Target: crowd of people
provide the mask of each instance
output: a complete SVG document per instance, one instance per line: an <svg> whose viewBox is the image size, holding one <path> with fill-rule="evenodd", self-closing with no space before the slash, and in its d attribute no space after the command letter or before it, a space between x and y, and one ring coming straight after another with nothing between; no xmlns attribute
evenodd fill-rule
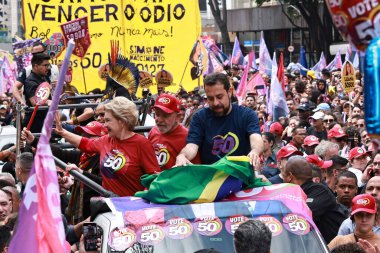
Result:
<svg viewBox="0 0 380 253"><path fill-rule="evenodd" d="M110 80L107 84L108 91L92 90L89 94L107 94L108 100L96 99L81 102L97 103L97 107L59 110L56 117L54 142L51 146L53 155L69 164L66 169L57 168L61 197L62 216L65 221L67 240L72 246L81 241L82 225L90 215L89 201L91 197L99 195L70 176L70 170L76 170L119 196L131 196L144 189L140 181L141 175L158 173L176 166L185 166L189 164L211 164L226 156L247 156L258 177L273 184L290 183L299 185L307 196L306 203L312 211L314 221L330 250L357 242L361 248L373 253L380 244L380 153L366 131L364 117L363 78L358 70L354 91L346 93L342 87L340 71L323 70L320 79L316 79L314 74L302 75L298 69L293 67L286 71L288 79L285 94L289 114L280 116L275 122L268 107L267 98L257 87L247 92L240 106L236 97L236 90L243 73L237 65L220 73L213 73L204 77L204 85L192 91L166 92L164 88L159 90L159 94L153 95L154 101L145 121L141 122L141 107L132 102L135 96ZM16 221L21 199L33 162L33 154L37 148L38 140L33 133L40 133L46 112L39 111L30 129L26 128L32 113L27 111L24 117L21 139L21 154L16 156L16 143L9 143L1 148L0 159L3 163L0 175L0 251L6 248ZM52 71L48 56L41 45L35 45L31 67L24 70L15 84L13 94L0 94L0 126L16 125L16 102L29 106L36 105L35 94L38 85L45 81L54 86L50 79ZM248 76L262 75L265 85L270 89L270 77L252 68ZM144 124L153 127L146 135L135 132L135 127ZM72 95L76 93L73 86L66 84L63 92ZM75 149L65 149L59 144L63 141L72 144ZM145 97L150 90L144 90Z"/></svg>

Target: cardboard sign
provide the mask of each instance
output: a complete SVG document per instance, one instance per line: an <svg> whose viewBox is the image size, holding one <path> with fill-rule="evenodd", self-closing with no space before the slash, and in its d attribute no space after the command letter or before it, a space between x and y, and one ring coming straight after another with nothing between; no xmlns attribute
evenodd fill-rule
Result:
<svg viewBox="0 0 380 253"><path fill-rule="evenodd" d="M144 88L148 88L153 85L153 80L152 76L149 72L145 71L140 71L139 74L139 87Z"/></svg>
<svg viewBox="0 0 380 253"><path fill-rule="evenodd" d="M355 82L356 78L355 73L355 69L353 65L350 61L345 61L345 63L343 65L341 72L341 79L345 92L348 93L354 90L355 86Z"/></svg>
<svg viewBox="0 0 380 253"><path fill-rule="evenodd" d="M66 23L61 25L62 32L64 36L65 41L65 45L67 45L68 41L72 38L75 42L75 47L73 53L75 55L81 58L85 56L87 51L91 44L90 36L88 26L88 21L87 17L82 17Z"/></svg>
<svg viewBox="0 0 380 253"><path fill-rule="evenodd" d="M171 73L165 70L160 70L156 75L156 82L158 87L167 87L171 85L173 81L173 77Z"/></svg>
<svg viewBox="0 0 380 253"><path fill-rule="evenodd" d="M110 68L108 63L104 64L99 67L98 74L101 79L105 81L106 81L108 76L109 76L109 70Z"/></svg>
<svg viewBox="0 0 380 253"><path fill-rule="evenodd" d="M59 56L65 48L65 44L64 39L62 33L54 33L52 36L43 43L45 46L47 50L47 52L52 59L55 58L59 57Z"/></svg>

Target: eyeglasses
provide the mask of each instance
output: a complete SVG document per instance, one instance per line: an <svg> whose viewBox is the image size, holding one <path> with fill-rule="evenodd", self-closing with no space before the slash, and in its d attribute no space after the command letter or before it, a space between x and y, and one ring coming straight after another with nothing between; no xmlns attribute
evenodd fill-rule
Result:
<svg viewBox="0 0 380 253"><path fill-rule="evenodd" d="M334 119L324 119L323 122L328 123L330 123L334 121Z"/></svg>
<svg viewBox="0 0 380 253"><path fill-rule="evenodd" d="M95 114L94 117L95 119L99 117L102 117L102 119L105 115L104 111L103 113Z"/></svg>

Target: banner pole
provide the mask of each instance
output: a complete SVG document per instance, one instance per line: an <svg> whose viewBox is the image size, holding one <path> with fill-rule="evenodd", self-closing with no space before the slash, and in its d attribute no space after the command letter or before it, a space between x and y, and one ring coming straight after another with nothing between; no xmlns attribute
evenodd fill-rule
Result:
<svg viewBox="0 0 380 253"><path fill-rule="evenodd" d="M189 59L187 62L184 70L180 81L179 86L182 86L182 83L184 76L186 70L189 62Z"/></svg>
<svg viewBox="0 0 380 253"><path fill-rule="evenodd" d="M86 81L84 70L82 61L82 57L81 59L81 63L82 73L84 84L85 89L85 93L87 94L87 90Z"/></svg>

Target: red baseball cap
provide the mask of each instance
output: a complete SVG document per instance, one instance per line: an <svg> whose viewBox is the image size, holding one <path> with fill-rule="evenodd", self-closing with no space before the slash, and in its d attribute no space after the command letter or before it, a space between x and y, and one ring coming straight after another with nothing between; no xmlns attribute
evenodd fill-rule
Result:
<svg viewBox="0 0 380 253"><path fill-rule="evenodd" d="M305 146L309 146L318 145L319 143L319 141L317 137L313 135L311 135L307 136L304 140L304 144Z"/></svg>
<svg viewBox="0 0 380 253"><path fill-rule="evenodd" d="M274 134L277 135L282 135L283 131L283 129L282 125L278 122L275 122L271 124L270 127L269 132Z"/></svg>
<svg viewBox="0 0 380 253"><path fill-rule="evenodd" d="M291 156L298 155L303 155L303 153L297 149L297 148L292 145L287 145L283 147L278 151L276 156L277 160L278 161L283 158L287 158Z"/></svg>
<svg viewBox="0 0 380 253"><path fill-rule="evenodd" d="M85 126L79 126L75 127L74 131L79 134L86 133L93 136L98 136L100 137L107 134L108 132L107 130L102 123L96 121L92 121Z"/></svg>
<svg viewBox="0 0 380 253"><path fill-rule="evenodd" d="M318 155L313 154L306 157L307 162L315 165L322 169L326 169L332 166L333 162L334 161L330 160L325 161L321 159Z"/></svg>
<svg viewBox="0 0 380 253"><path fill-rule="evenodd" d="M351 160L357 158L361 156L368 156L368 155L365 149L360 147L356 147L352 149L349 152L349 160Z"/></svg>
<svg viewBox="0 0 380 253"><path fill-rule="evenodd" d="M156 103L154 104L153 108L157 108L162 110L167 113L180 112L180 104L179 100L175 97L171 95L164 93L163 93L156 99Z"/></svg>
<svg viewBox="0 0 380 253"><path fill-rule="evenodd" d="M377 212L376 203L375 199L369 194L362 194L355 196L352 200L352 208L351 215L353 215L359 212L364 212L374 214Z"/></svg>
<svg viewBox="0 0 380 253"><path fill-rule="evenodd" d="M342 128L338 127L334 127L328 131L328 138L340 138L346 136L346 134Z"/></svg>

